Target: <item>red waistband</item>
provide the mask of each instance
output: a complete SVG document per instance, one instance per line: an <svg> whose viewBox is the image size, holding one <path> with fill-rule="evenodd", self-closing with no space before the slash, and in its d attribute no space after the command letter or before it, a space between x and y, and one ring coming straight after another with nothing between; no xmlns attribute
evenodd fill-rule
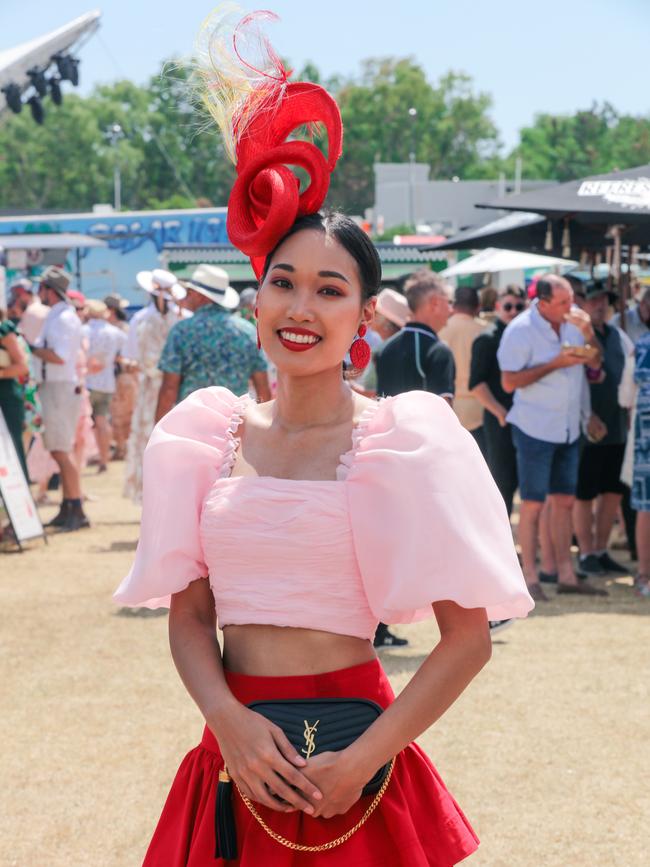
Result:
<svg viewBox="0 0 650 867"><path fill-rule="evenodd" d="M226 681L233 695L243 704L261 700L316 697L321 698L367 698L385 708L393 701L394 695L391 685L379 661L375 659L365 663L334 671L317 674L280 677L262 677L240 674L225 670ZM218 745L211 731L206 726L202 740L202 745L211 751L218 752Z"/></svg>

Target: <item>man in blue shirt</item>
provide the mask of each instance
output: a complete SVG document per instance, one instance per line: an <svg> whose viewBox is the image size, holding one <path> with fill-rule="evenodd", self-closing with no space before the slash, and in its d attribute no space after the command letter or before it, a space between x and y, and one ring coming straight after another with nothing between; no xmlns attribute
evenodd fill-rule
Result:
<svg viewBox="0 0 650 867"><path fill-rule="evenodd" d="M163 375L156 412L156 421L163 417L175 404L197 389L210 386L224 386L237 395L246 394L251 379L259 401L269 400L271 396L267 372L267 362L262 352L257 348L255 327L242 318L231 313L239 304L239 294L230 286L227 273L219 267L205 264L197 267L189 281L181 281L188 293L187 302L194 315L173 325L168 335L158 366Z"/></svg>
<svg viewBox="0 0 650 867"><path fill-rule="evenodd" d="M498 352L504 391L514 394L513 406L507 416L516 450L521 499L519 532L524 574L532 596L539 601L548 601L538 581L535 564L540 513L547 497L549 498L551 531L558 567L558 593L578 593L592 595L606 595L606 591L578 581L570 557L572 526L571 516L576 492L579 456L578 448L585 383L585 366L592 372L587 375L597 381L601 378L601 353L588 315L573 306L573 292L568 281L556 275L548 275L537 282L537 300L506 328Z"/></svg>

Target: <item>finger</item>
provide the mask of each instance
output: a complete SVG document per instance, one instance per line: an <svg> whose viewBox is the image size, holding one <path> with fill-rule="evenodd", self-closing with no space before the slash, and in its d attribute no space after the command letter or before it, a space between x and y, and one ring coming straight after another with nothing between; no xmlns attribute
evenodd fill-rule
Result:
<svg viewBox="0 0 650 867"><path fill-rule="evenodd" d="M282 758L273 768L276 774L279 774L288 785L297 788L309 801L313 800L318 801L322 800L323 796L319 789L314 785L304 773L300 771Z"/></svg>
<svg viewBox="0 0 650 867"><path fill-rule="evenodd" d="M253 800L273 810L280 812L286 812L288 808L270 794L261 780L258 784L253 787L253 793L252 800Z"/></svg>
<svg viewBox="0 0 650 867"><path fill-rule="evenodd" d="M301 791L292 787L276 773L270 786L277 796L281 798L291 806L310 814L314 814L314 806L306 799Z"/></svg>
<svg viewBox="0 0 650 867"><path fill-rule="evenodd" d="M272 733L273 738L279 750L286 760L299 767L305 767L307 763L304 757L299 754L280 728L275 728Z"/></svg>

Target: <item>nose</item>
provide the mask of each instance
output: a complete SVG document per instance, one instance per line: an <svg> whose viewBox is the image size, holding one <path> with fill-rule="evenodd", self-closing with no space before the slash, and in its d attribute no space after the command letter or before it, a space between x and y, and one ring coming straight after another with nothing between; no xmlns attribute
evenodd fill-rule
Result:
<svg viewBox="0 0 650 867"><path fill-rule="evenodd" d="M315 318L311 305L311 296L307 291L303 291L296 289L290 296L290 302L286 314L288 318L296 322L313 322Z"/></svg>

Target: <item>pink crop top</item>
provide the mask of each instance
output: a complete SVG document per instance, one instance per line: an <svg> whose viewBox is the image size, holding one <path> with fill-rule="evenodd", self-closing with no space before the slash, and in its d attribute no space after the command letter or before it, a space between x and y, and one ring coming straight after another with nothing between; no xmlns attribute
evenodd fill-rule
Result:
<svg viewBox="0 0 650 867"><path fill-rule="evenodd" d="M168 607L171 594L185 589L193 579L209 576L220 627L233 624L265 624L317 629L371 639L379 620L389 623L412 622L431 615L433 601L451 600L465 607L485 607L491 620L525 616L533 606L516 557L506 508L473 438L463 429L445 400L424 392L412 392L380 401L366 410L354 431L350 450L342 456L335 481L302 481L252 476L230 477L238 446L237 431L249 397L238 398L224 388L212 387L192 393L156 425L144 457L144 486L141 534L133 567L113 597L122 606Z"/></svg>

